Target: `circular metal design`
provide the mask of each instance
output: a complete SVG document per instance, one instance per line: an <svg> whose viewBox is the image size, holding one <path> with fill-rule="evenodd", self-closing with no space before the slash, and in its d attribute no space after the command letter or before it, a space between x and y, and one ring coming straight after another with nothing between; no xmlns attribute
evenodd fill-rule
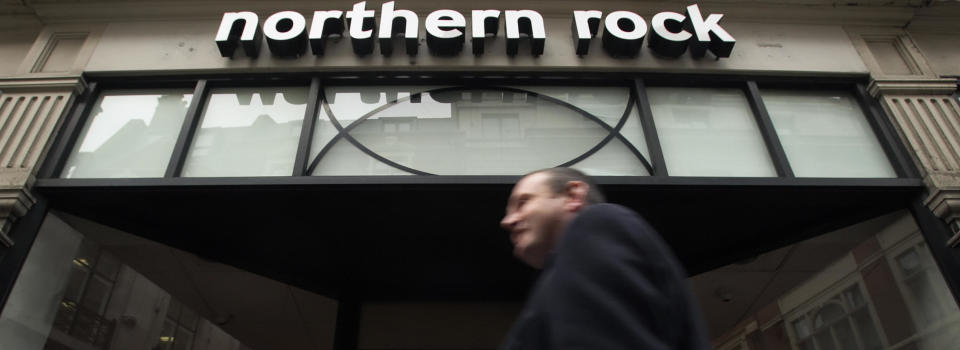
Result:
<svg viewBox="0 0 960 350"><path fill-rule="evenodd" d="M416 175L438 175L402 165L379 154L365 146L350 134L352 130L365 121L378 113L403 102L420 98L422 94L440 94L454 92L489 91L520 93L536 98L545 100L573 111L585 118L599 125L608 132L604 138L584 153L555 166L560 167L570 167L594 154L615 138L622 142L642 164L649 174L653 174L653 169L650 163L636 147L619 132L625 125L636 102L633 94L628 94L628 102L616 126L612 127L593 114L568 102L542 94L518 88L494 86L472 87L459 86L440 88L411 94L407 96L390 101L366 113L346 126L341 125L334 114L324 93L321 91L322 108L338 132L320 151L311 162L307 170L307 174L313 174L319 163L338 141L343 139L349 142L362 152L383 163L400 170Z"/></svg>

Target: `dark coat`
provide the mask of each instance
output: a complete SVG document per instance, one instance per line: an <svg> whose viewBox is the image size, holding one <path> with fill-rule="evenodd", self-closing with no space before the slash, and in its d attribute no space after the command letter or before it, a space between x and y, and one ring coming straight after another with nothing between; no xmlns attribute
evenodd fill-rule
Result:
<svg viewBox="0 0 960 350"><path fill-rule="evenodd" d="M599 350L616 349L709 349L701 314L692 297L686 279L686 274L670 250L652 227L632 210L614 204L598 204L587 207L568 225L554 256L550 257L531 293L528 302L503 345L501 350L570 349Z"/></svg>

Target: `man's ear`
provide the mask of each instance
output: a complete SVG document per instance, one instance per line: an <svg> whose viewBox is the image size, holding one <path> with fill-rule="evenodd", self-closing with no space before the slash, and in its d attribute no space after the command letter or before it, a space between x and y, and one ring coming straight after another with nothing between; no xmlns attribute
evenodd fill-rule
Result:
<svg viewBox="0 0 960 350"><path fill-rule="evenodd" d="M565 204L570 211L574 212L578 212L586 206L587 196L589 192L589 185L582 181L568 181L565 187L565 196L568 198Z"/></svg>

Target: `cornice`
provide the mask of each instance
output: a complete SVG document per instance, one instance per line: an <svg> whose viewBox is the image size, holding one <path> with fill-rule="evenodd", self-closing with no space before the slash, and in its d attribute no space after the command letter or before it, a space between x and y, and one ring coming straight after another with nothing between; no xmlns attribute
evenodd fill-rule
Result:
<svg viewBox="0 0 960 350"><path fill-rule="evenodd" d="M882 6L856 5L838 5L834 2L814 0L808 1L694 1L618 1L604 0L587 2L567 0L546 1L538 0L531 1L491 0L480 3L468 2L449 2L438 5L435 1L415 0L399 0L396 7L424 14L443 8L465 12L475 9L533 9L548 17L567 16L574 10L600 10L606 12L617 10L628 10L647 16L663 11L682 11L686 5L698 3L705 12L725 14L725 21L859 25L906 26L914 16L915 7L906 2ZM310 1L221 1L181 1L105 1L61 2L35 2L30 4L39 19L45 23L57 23L105 21L172 20L218 18L226 11L250 11L266 15L282 10L295 10L307 15L316 10L349 10L356 0ZM380 1L370 1L367 9L379 10Z"/></svg>
<svg viewBox="0 0 960 350"><path fill-rule="evenodd" d="M872 81L868 87L868 91L873 97L888 95L950 95L957 91L957 80L946 78L905 78L903 79L877 79Z"/></svg>
<svg viewBox="0 0 960 350"><path fill-rule="evenodd" d="M85 80L81 77L20 77L18 78L0 78L0 93L7 92L43 91L56 90L71 90L75 93L81 93L85 90L87 85Z"/></svg>

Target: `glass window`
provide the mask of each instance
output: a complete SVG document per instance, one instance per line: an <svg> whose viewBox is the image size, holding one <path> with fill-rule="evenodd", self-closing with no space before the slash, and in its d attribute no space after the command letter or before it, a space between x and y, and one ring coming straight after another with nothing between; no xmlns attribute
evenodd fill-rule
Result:
<svg viewBox="0 0 960 350"><path fill-rule="evenodd" d="M635 108L630 108L630 89L618 87L521 87L489 88L412 86L408 87L328 87L324 94L326 99L320 109L310 154L314 175L396 175L425 173L443 175L513 175L572 162L598 146L623 117L638 119ZM635 120L623 127L620 134L586 160L584 171L597 175L647 175L646 169L634 153L645 154L646 148L639 122Z"/></svg>
<svg viewBox="0 0 960 350"><path fill-rule="evenodd" d="M103 314L103 313L112 290L113 284L102 277L98 275L94 275L89 281L83 301L81 305L85 308L98 314Z"/></svg>
<svg viewBox="0 0 960 350"><path fill-rule="evenodd" d="M127 249L143 244L127 233L115 233L128 237L117 240L111 238L101 247L98 241L91 240L53 214L47 214L0 315L0 349L7 350L157 349L162 350L182 349L191 350L236 349L241 345L232 335L203 318L188 307L176 302L169 313L162 311L167 291L127 265L123 259L132 256ZM167 285L176 286L173 281L166 280ZM117 255L107 254L107 250L115 251ZM145 260L138 260L139 266L143 266ZM161 260L156 266L166 265ZM123 248L116 246L119 241ZM180 319L170 319L171 315Z"/></svg>
<svg viewBox="0 0 960 350"><path fill-rule="evenodd" d="M175 340L175 335L176 323L168 319L163 322L163 325L158 342L153 348L153 350L167 350L172 349L173 344Z"/></svg>
<svg viewBox="0 0 960 350"><path fill-rule="evenodd" d="M899 273L898 275L901 288L917 327L917 334L922 336L917 345L919 349L942 349L954 347L960 342L960 310L951 295L925 244L921 243L912 246L894 257L893 261Z"/></svg>
<svg viewBox="0 0 960 350"><path fill-rule="evenodd" d="M212 89L204 110L200 126L189 149L182 176L189 177L253 176L287 176L292 175L299 137L306 106L307 87L258 87L254 88L226 88Z"/></svg>
<svg viewBox="0 0 960 350"><path fill-rule="evenodd" d="M897 177L893 169L864 115L854 98L845 92L827 91L763 90L761 95L794 173L798 177Z"/></svg>
<svg viewBox="0 0 960 350"><path fill-rule="evenodd" d="M66 163L61 176L65 178L124 178L163 177L192 97L190 89L177 90L115 91L106 91L98 99Z"/></svg>
<svg viewBox="0 0 960 350"><path fill-rule="evenodd" d="M672 176L775 177L776 172L743 91L739 89L717 88L678 88L655 87L646 89L649 99L668 172Z"/></svg>
<svg viewBox="0 0 960 350"><path fill-rule="evenodd" d="M832 297L818 307L811 310L792 322L798 348L823 350L832 349L880 349L882 346L876 324L870 314L859 285L854 284Z"/></svg>
<svg viewBox="0 0 960 350"><path fill-rule="evenodd" d="M199 317L196 312L184 305L175 298L171 297L167 309L165 322L158 342L154 345L153 350L192 350L199 321Z"/></svg>

